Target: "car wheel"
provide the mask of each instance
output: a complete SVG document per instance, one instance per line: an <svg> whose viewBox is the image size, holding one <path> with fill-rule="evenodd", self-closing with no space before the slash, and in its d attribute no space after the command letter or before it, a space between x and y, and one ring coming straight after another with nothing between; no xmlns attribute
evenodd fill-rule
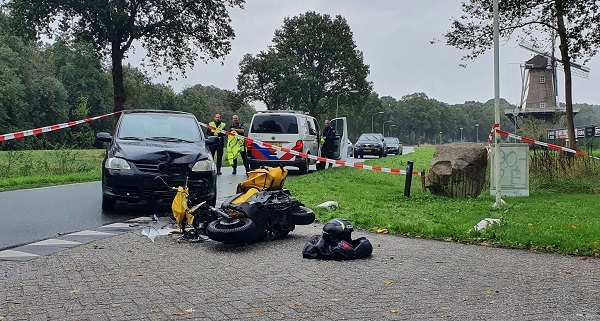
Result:
<svg viewBox="0 0 600 321"><path fill-rule="evenodd" d="M217 206L216 205L217 194L216 191L215 189L214 195L211 199L207 200L207 204L213 207Z"/></svg>
<svg viewBox="0 0 600 321"><path fill-rule="evenodd" d="M239 218L227 222L224 220L216 220L209 223L207 227L206 234L210 239L224 243L231 244L236 244L249 242L253 241L252 237L255 227L253 221L249 218Z"/></svg>
<svg viewBox="0 0 600 321"><path fill-rule="evenodd" d="M116 208L116 200L109 198L104 195L102 197L102 210L106 212L114 212Z"/></svg>
<svg viewBox="0 0 600 321"><path fill-rule="evenodd" d="M310 159L308 158L306 158L304 163L303 164L299 166L299 170L301 174L305 174L308 173L309 169L309 165Z"/></svg>

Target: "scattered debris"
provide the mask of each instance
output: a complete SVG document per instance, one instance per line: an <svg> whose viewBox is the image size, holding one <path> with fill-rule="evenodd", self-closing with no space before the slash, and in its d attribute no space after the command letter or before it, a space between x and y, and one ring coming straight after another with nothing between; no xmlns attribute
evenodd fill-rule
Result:
<svg viewBox="0 0 600 321"><path fill-rule="evenodd" d="M476 231L482 231L494 224L500 224L500 219L490 218L486 218L482 220L474 227L475 232Z"/></svg>
<svg viewBox="0 0 600 321"><path fill-rule="evenodd" d="M338 208L338 203L334 201L327 201L323 203L318 205L317 207L322 208L326 208L330 210L334 210Z"/></svg>
<svg viewBox="0 0 600 321"><path fill-rule="evenodd" d="M156 227L152 226L148 226L143 228L141 234L147 236L151 239L152 243L158 235L167 235L173 231L173 228L165 227L157 229Z"/></svg>

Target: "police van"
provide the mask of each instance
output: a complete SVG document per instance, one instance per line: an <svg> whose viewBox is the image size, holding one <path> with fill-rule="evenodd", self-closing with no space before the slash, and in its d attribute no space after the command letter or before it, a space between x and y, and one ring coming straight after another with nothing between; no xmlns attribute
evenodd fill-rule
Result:
<svg viewBox="0 0 600 321"><path fill-rule="evenodd" d="M267 148L259 144L262 142L315 156L320 156L320 141L322 130L315 118L301 111L283 110L271 110L267 111L261 111L254 115L247 131L247 137L252 138L253 142L246 141L248 162L251 168L255 169L261 166L293 166L298 168L301 173L307 173L310 165L316 164L316 160L302 157L283 152L276 148ZM345 161L347 156L347 125L345 116L331 120L331 125L336 131L334 159Z"/></svg>

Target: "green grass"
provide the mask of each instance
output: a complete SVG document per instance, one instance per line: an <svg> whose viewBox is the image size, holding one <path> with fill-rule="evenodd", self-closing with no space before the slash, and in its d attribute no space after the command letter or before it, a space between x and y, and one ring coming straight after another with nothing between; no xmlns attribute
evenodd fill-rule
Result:
<svg viewBox="0 0 600 321"><path fill-rule="evenodd" d="M335 216L350 219L357 228L376 231L386 231L392 234L502 247L523 248L577 255L600 256L600 216L597 211L600 200L600 161L586 163L574 164L575 172L547 175L547 168L530 174L530 197L502 197L508 204L500 209L491 208L496 198L489 195L489 189L485 188L480 197L467 199L452 199L435 196L421 189L421 177L413 177L409 199L403 195L407 176L343 167L337 167L300 176L289 177L285 185L302 203L314 209L318 219L324 223ZM0 152L0 191L99 180L104 150L61 150L48 151ZM413 172L428 171L434 150L433 145L415 148L415 153L405 155L366 160L365 164L405 170L409 160L413 162ZM473 227L483 218L499 218L503 222L483 232L474 232ZM338 202L340 207L335 211L317 208L318 204L331 200ZM224 156L224 166L228 166ZM238 159L238 167L243 165Z"/></svg>
<svg viewBox="0 0 600 321"><path fill-rule="evenodd" d="M101 179L101 169L104 151L99 149L87 150L60 149L62 150L18 151L20 152L8 151L0 151L0 191L4 191L20 189L99 180Z"/></svg>
<svg viewBox="0 0 600 321"><path fill-rule="evenodd" d="M529 197L502 197L508 204L500 209L492 209L496 197L490 196L488 188L484 189L481 196L475 199L452 199L434 196L427 191L422 191L420 178L413 177L410 198L404 197L405 176L341 167L292 178L286 181L286 187L299 199L314 210L319 220L325 222L332 218L341 217L351 220L357 227L374 231L386 229L389 233L409 236L515 248L525 248L569 254L600 256L600 217L597 212L600 201L600 179L592 176L586 180L579 180L579 184L564 185L562 190L543 188L543 178L537 178L537 185L531 189ZM414 161L414 172L429 168L434 149L432 146L416 148L416 153L379 159L367 160L366 164L392 168L405 169L408 161ZM483 232L474 232L473 227L483 218L499 218L503 222ZM335 211L317 208L318 204L331 200L338 202L339 208ZM573 179L554 179L552 186Z"/></svg>

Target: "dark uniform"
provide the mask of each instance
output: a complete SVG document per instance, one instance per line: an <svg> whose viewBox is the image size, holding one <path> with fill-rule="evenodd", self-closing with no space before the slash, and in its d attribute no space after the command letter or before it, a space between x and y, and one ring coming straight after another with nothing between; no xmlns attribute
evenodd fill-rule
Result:
<svg viewBox="0 0 600 321"><path fill-rule="evenodd" d="M334 129L329 125L326 125L324 129L322 135L323 140L324 138L324 142L321 148L321 156L326 158L331 159L333 158L334 150L334 144L336 133ZM329 163L329 167L331 168L333 164Z"/></svg>

